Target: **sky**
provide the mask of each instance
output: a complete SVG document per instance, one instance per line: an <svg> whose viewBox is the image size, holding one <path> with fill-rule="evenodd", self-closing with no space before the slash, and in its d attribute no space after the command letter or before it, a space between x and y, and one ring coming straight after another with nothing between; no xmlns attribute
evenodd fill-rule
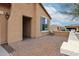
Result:
<svg viewBox="0 0 79 59"><path fill-rule="evenodd" d="M43 4L46 9L51 16L52 17L51 24L52 25L53 24L63 26L75 25L79 25L79 18L75 18L72 22L71 17L72 19L73 15L68 15L60 13L59 11L64 11L71 12L73 11L74 6L72 3L67 4L65 3L45 3ZM71 10L72 10L72 11L71 11Z"/></svg>

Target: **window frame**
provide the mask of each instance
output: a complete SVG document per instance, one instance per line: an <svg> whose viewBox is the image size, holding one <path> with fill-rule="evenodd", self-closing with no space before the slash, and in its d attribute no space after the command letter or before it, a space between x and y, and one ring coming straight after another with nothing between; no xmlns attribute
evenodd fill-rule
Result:
<svg viewBox="0 0 79 59"><path fill-rule="evenodd" d="M49 19L45 16L40 16L40 31L43 32L48 32L48 31ZM41 30L42 25L41 21L41 17L45 18L46 20L47 18L47 30Z"/></svg>

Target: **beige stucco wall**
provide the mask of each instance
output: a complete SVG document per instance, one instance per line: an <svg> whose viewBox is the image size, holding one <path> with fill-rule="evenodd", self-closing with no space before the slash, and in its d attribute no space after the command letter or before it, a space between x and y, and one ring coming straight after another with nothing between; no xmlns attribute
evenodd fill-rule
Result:
<svg viewBox="0 0 79 59"><path fill-rule="evenodd" d="M40 29L40 16L44 16L48 18L49 19L48 15L46 13L40 5L41 4L27 3L12 3L11 6L11 10L10 8L10 7L5 6L7 5L2 6L4 5L0 5L0 10L5 11L6 11L10 12L11 11L10 16L10 17L7 22L7 20L6 20L4 15L0 15L0 44L2 42L3 43L8 41L8 43L16 42L17 41L21 41L23 39L22 34L23 34L22 31L23 26L22 28L23 24L22 26L23 21L22 17L23 15L29 17L33 18L31 20L31 37L34 38L42 36L48 34L48 32L41 32Z"/></svg>
<svg viewBox="0 0 79 59"><path fill-rule="evenodd" d="M10 12L10 9L6 6L2 6L4 5L0 4L0 44L6 43L7 41L7 19L5 17L4 12L7 12L5 11Z"/></svg>
<svg viewBox="0 0 79 59"><path fill-rule="evenodd" d="M0 43L5 43L7 38L6 33L7 35L7 28L6 27L7 23L5 18L4 15L0 15Z"/></svg>
<svg viewBox="0 0 79 59"><path fill-rule="evenodd" d="M41 32L40 29L40 17L42 16L47 17L50 22L50 18L48 16L39 4L36 4L36 20L37 18L36 23L36 37L38 37L43 36L48 34L50 32Z"/></svg>
<svg viewBox="0 0 79 59"><path fill-rule="evenodd" d="M30 17L32 17L31 24L31 29L32 27L31 32L31 37L35 37L35 8L34 4L23 4L25 3L21 4L20 3L18 4L14 4L16 3L12 4L11 13L10 20L9 18L8 25L8 40L9 44L11 42L19 41L22 40L22 20L23 22L22 16L24 15Z"/></svg>
<svg viewBox="0 0 79 59"><path fill-rule="evenodd" d="M32 3L28 4L23 4L25 3L21 4L23 3L16 4L18 3L14 4L16 3L12 4L11 9L11 13L10 17L8 21L8 43L19 41L21 41L23 39L22 36L23 32L22 34L22 21L23 21L22 17L23 15L26 16L33 18L31 20L31 37L34 38L39 37L43 35L46 35L48 33L43 34L45 33L40 32L40 16L42 15L48 17L49 20L49 18L45 12L40 6L39 4L30 4Z"/></svg>
<svg viewBox="0 0 79 59"><path fill-rule="evenodd" d="M69 36L69 32L63 31L55 31L55 33L54 31L55 35L62 36L68 37Z"/></svg>

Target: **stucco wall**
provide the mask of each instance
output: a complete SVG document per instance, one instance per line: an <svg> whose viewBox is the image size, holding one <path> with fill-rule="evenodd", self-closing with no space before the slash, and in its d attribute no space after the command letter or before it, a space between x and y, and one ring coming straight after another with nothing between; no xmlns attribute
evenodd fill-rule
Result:
<svg viewBox="0 0 79 59"><path fill-rule="evenodd" d="M35 6L34 5L36 4L23 4L25 3L21 4L19 3L18 5L17 3L15 4L16 3L12 4L11 13L10 20L9 18L8 25L8 41L9 43L22 40L22 20L23 22L22 16L24 15L25 16L32 17L31 26L32 30L31 28L31 37L35 37L35 29L36 31L35 27L36 23L35 25Z"/></svg>
<svg viewBox="0 0 79 59"><path fill-rule="evenodd" d="M33 38L42 36L48 34L48 32L44 32L46 33L40 31L40 16L44 16L48 18L49 19L48 15L46 13L40 5L41 4L36 4L32 3L28 4L30 3L12 3L11 6L11 10L10 8L10 7L6 5L8 4L3 5L5 4L1 5L0 6L0 10L5 11L6 11L10 12L11 11L10 15L10 18L8 20L8 26L6 26L7 22L7 20L5 20L5 16L4 15L0 15L0 43L2 41L3 42L7 42L8 40L8 43L19 41L21 41L23 39L22 35L24 34L22 33L23 27L22 28L23 24L22 26L23 21L22 16L25 16L33 18L31 20L31 37Z"/></svg>
<svg viewBox="0 0 79 59"><path fill-rule="evenodd" d="M5 17L4 12L7 12L5 11L10 12L10 8L6 5L5 6L2 4L0 4L0 44L6 43L7 41L7 19Z"/></svg>
<svg viewBox="0 0 79 59"><path fill-rule="evenodd" d="M40 17L43 16L47 17L50 22L50 18L48 16L39 4L36 4L36 37L40 37L41 36L49 34L47 33L49 32L45 32L45 33L40 31Z"/></svg>
<svg viewBox="0 0 79 59"><path fill-rule="evenodd" d="M63 31L55 31L55 33L54 31L55 35L62 36L68 37L69 36L69 32Z"/></svg>
<svg viewBox="0 0 79 59"><path fill-rule="evenodd" d="M5 15L0 15L0 43L5 43L7 38L7 36L6 33L7 35L7 31L6 24L7 26L7 21L4 16Z"/></svg>

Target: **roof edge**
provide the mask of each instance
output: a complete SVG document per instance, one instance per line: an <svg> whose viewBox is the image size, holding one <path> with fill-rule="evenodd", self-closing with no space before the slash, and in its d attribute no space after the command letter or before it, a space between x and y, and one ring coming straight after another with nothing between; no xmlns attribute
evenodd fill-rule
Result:
<svg viewBox="0 0 79 59"><path fill-rule="evenodd" d="M49 14L45 8L42 4L43 3L39 3L40 5L49 17L51 20L52 18Z"/></svg>

